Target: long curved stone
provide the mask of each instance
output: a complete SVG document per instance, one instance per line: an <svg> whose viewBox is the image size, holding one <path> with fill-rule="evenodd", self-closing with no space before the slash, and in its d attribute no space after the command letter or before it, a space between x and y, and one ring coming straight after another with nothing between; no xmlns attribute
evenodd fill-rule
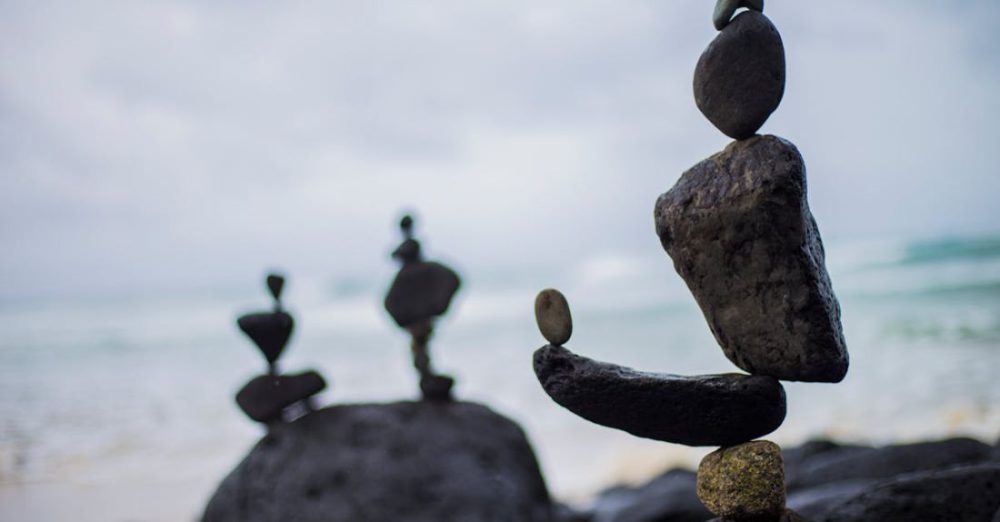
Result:
<svg viewBox="0 0 1000 522"><path fill-rule="evenodd" d="M780 383L772 377L737 374L682 376L642 372L613 364L595 361L575 354L562 347L547 345L534 352L534 371L546 393L556 402L579 416L598 424L625 431L640 437L693 446L729 446L749 441L772 432L780 426L786 414L785 393Z"/></svg>

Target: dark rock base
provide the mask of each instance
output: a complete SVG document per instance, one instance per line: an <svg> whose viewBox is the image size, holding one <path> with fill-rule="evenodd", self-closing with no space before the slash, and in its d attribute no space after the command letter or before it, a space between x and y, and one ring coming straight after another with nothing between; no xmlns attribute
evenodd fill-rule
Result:
<svg viewBox="0 0 1000 522"><path fill-rule="evenodd" d="M289 424L278 425L265 437L221 484L204 511L203 522L227 521L256 522L273 521L324 522L391 521L428 522L454 521L481 522L550 522L553 509L532 449L518 425L480 405L465 403L404 402L378 405L341 405L320 410Z"/></svg>

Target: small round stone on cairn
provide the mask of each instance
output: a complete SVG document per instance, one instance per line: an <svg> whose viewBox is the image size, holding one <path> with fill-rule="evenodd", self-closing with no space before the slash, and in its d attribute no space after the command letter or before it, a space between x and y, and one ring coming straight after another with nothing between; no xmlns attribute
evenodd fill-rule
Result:
<svg viewBox="0 0 1000 522"><path fill-rule="evenodd" d="M538 328L547 341L555 346L560 346L568 342L572 334L572 319L568 302L562 293L554 289L545 289L538 294L535 301L535 315Z"/></svg>

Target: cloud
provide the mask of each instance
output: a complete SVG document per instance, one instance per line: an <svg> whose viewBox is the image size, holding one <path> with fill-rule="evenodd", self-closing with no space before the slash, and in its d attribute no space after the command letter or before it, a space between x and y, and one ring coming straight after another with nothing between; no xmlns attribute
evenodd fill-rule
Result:
<svg viewBox="0 0 1000 522"><path fill-rule="evenodd" d="M431 254L454 258L473 271L506 267L555 266L620 251L662 256L652 230L652 202L690 165L725 146L726 140L697 113L689 88L695 61L714 33L704 1L619 3L607 1L503 2L304 2L293 6L256 2L111 2L100 6L40 1L8 3L0 30L0 146L1 295L213 284L258 276L262 266L278 265L313 273L370 273L392 269L384 255L395 240L394 220L401 207L417 208ZM998 8L990 2L855 2L832 5L769 4L768 13L783 33L790 66L785 102L765 128L798 143L810 167L811 203L827 238L996 230L993 196L1000 191L1000 176L986 151L996 142Z"/></svg>

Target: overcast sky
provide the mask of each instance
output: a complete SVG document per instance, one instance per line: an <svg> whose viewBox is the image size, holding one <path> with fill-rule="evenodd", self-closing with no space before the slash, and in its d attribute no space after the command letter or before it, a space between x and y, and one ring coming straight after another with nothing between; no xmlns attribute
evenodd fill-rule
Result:
<svg viewBox="0 0 1000 522"><path fill-rule="evenodd" d="M711 0L319 1L315 2L189 1L63 2L32 0L0 3L0 297L207 285L258 277L264 266L280 266L305 273L362 275L391 268L385 257L397 241L396 220L401 207L419 210L418 230L432 257L445 256L474 271L557 266L583 257L613 254L663 255L653 231L653 202L685 169L724 147L728 140L701 116L693 101L690 78L700 53L714 36ZM797 143L809 166L810 202L827 242L868 238L988 233L1000 230L1000 170L995 156L1000 139L1000 4L994 0L845 0L834 2L768 0L766 12L783 34L789 65L785 101L763 129Z"/></svg>

